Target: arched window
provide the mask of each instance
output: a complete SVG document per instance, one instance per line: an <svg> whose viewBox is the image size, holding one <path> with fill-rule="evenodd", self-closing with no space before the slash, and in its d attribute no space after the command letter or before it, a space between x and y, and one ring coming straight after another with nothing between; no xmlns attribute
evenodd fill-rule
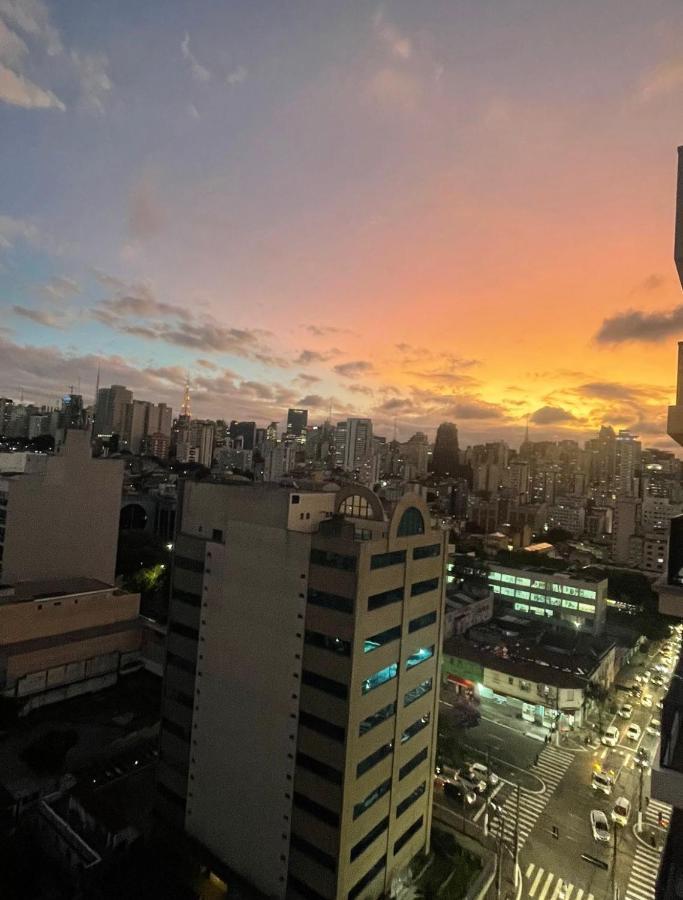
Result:
<svg viewBox="0 0 683 900"><path fill-rule="evenodd" d="M424 534L425 530L424 521L422 514L416 507L409 507L404 512L399 523L397 534L398 537L404 537Z"/></svg>
<svg viewBox="0 0 683 900"><path fill-rule="evenodd" d="M346 498L341 504L339 508L339 512L350 517L361 518L371 518L372 512L370 505L367 499L359 495L353 495Z"/></svg>

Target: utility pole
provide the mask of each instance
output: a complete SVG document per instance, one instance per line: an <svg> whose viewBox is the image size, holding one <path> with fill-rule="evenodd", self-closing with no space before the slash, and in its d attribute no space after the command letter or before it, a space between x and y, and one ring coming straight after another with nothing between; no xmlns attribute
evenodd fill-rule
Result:
<svg viewBox="0 0 683 900"><path fill-rule="evenodd" d="M638 805L637 828L638 834L642 833L643 827L643 788L644 766L639 766L639 786Z"/></svg>
<svg viewBox="0 0 683 900"><path fill-rule="evenodd" d="M499 833L498 854L498 858L496 878L496 892L497 900L501 899L502 881L503 855L503 845L505 826L505 818L499 813L498 818L500 831Z"/></svg>
<svg viewBox="0 0 683 900"><path fill-rule="evenodd" d="M520 786L518 782L516 785L516 801L515 822L514 845L514 885L516 889L518 887L519 857L519 828L520 806Z"/></svg>
<svg viewBox="0 0 683 900"><path fill-rule="evenodd" d="M614 831L613 854L611 878L612 884L612 890L613 900L618 900L618 891L616 878L617 860L617 844L619 832L617 822L614 820Z"/></svg>

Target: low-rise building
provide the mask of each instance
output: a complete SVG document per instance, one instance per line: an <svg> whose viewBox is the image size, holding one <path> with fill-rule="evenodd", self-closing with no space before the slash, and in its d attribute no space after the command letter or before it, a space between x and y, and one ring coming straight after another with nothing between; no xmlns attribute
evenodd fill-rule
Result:
<svg viewBox="0 0 683 900"><path fill-rule="evenodd" d="M463 634L473 626L487 622L492 618L494 609L494 595L492 591L486 588L463 587L453 590L448 588L444 618L444 633L445 637Z"/></svg>

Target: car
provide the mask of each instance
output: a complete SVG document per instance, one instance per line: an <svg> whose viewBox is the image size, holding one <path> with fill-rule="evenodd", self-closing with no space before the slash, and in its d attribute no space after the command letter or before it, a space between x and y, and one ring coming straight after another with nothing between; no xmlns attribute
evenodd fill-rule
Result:
<svg viewBox="0 0 683 900"><path fill-rule="evenodd" d="M661 663L659 663L654 666L654 670L659 673L663 673L667 670L665 665Z"/></svg>
<svg viewBox="0 0 683 900"><path fill-rule="evenodd" d="M627 825L631 809L631 803L626 797L619 797L615 802L611 815L612 820L618 824L623 826Z"/></svg>
<svg viewBox="0 0 683 900"><path fill-rule="evenodd" d="M619 730L614 726L609 726L605 731L601 739L602 743L608 746L616 746L619 740L620 736Z"/></svg>
<svg viewBox="0 0 683 900"><path fill-rule="evenodd" d="M611 839L611 834L609 824L605 813L600 810L593 809L590 814L590 820L591 828L594 840L598 842L604 842L609 843Z"/></svg>
<svg viewBox="0 0 683 900"><path fill-rule="evenodd" d="M672 649L671 644L667 643L664 643L660 649L660 655L669 655Z"/></svg>
<svg viewBox="0 0 683 900"><path fill-rule="evenodd" d="M487 781L490 786L495 786L499 781L499 776L484 764L480 763L472 763L468 766L468 770L471 776Z"/></svg>
<svg viewBox="0 0 683 900"><path fill-rule="evenodd" d="M634 675L634 679L637 684L642 684L644 681L644 677L642 674L638 673Z"/></svg>
<svg viewBox="0 0 683 900"><path fill-rule="evenodd" d="M641 706L647 708L651 708L653 704L653 700L651 695L647 694L643 694L640 700Z"/></svg>
<svg viewBox="0 0 683 900"><path fill-rule="evenodd" d="M662 675L659 674L652 677L652 684L658 686L663 686L664 682L664 677L663 679Z"/></svg>
<svg viewBox="0 0 683 900"><path fill-rule="evenodd" d="M662 709L663 711L663 700L659 699L656 704L656 708L661 711Z"/></svg>
<svg viewBox="0 0 683 900"><path fill-rule="evenodd" d="M649 756L645 748L641 747L636 752L634 761L636 766L646 769L650 767L650 761Z"/></svg>
<svg viewBox="0 0 683 900"><path fill-rule="evenodd" d="M640 726L632 722L627 728L625 734L627 739L635 741L639 740L641 736L641 730Z"/></svg>
<svg viewBox="0 0 683 900"><path fill-rule="evenodd" d="M596 772L593 772L591 780L591 786L593 790L599 791L609 796L612 794L612 778L607 773L600 771Z"/></svg>
<svg viewBox="0 0 683 900"><path fill-rule="evenodd" d="M487 782L480 778L470 776L468 772L463 772L458 775L460 780L467 789L477 794L484 794L487 788Z"/></svg>
<svg viewBox="0 0 683 900"><path fill-rule="evenodd" d="M476 802L476 795L471 791L467 790L461 782L454 782L449 780L444 782L443 788L445 796L464 804L468 806L473 806Z"/></svg>
<svg viewBox="0 0 683 900"><path fill-rule="evenodd" d="M652 672L650 670L646 670L643 674L642 679L643 679L643 683L648 684L652 676Z"/></svg>
<svg viewBox="0 0 683 900"><path fill-rule="evenodd" d="M622 718L626 719L630 719L632 715L633 710L633 706L630 704L623 704L618 711L618 715Z"/></svg>
<svg viewBox="0 0 683 900"><path fill-rule="evenodd" d="M661 733L661 721L657 718L652 717L646 727L647 733L653 735L659 736Z"/></svg>

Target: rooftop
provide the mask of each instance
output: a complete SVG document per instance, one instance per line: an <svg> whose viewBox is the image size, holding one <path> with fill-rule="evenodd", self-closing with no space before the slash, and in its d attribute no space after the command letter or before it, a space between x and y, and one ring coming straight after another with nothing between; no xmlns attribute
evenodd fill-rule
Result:
<svg viewBox="0 0 683 900"><path fill-rule="evenodd" d="M0 584L0 603L14 603L53 599L83 594L103 592L111 593L116 590L115 586L95 579L80 576L71 578L59 579L42 579L19 582L11 584Z"/></svg>

